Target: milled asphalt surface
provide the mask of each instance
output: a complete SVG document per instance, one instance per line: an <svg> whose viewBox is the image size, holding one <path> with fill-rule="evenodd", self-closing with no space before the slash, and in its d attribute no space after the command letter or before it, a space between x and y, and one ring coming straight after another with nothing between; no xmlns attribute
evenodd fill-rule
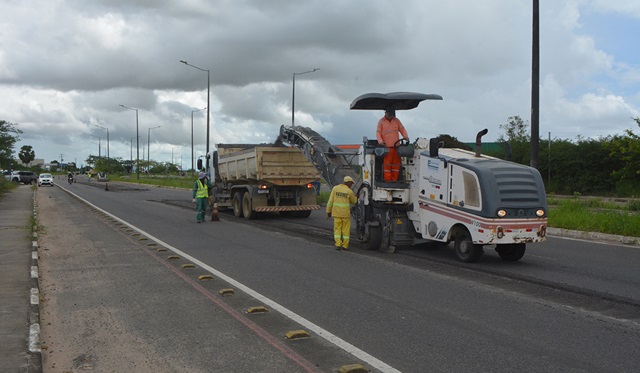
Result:
<svg viewBox="0 0 640 373"><path fill-rule="evenodd" d="M3 196L0 200L0 268L0 347L0 371L5 372L42 372L42 362L39 337L39 294L37 252L37 235L30 231L30 221L36 212L34 202L34 191L31 187L21 185ZM548 233L552 235L592 240L609 241L625 244L636 245L640 242L640 238L619 236L589 232L580 232L549 228Z"/></svg>

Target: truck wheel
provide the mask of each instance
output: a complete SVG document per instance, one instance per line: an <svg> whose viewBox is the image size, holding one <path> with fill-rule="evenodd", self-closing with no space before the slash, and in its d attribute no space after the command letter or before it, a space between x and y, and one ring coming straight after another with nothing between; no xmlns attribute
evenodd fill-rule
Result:
<svg viewBox="0 0 640 373"><path fill-rule="evenodd" d="M311 210L306 210L302 211L297 211L293 212L293 216L297 218L308 218L311 214Z"/></svg>
<svg viewBox="0 0 640 373"><path fill-rule="evenodd" d="M255 217L255 212L252 211L251 197L250 196L249 192L245 192L243 197L242 204L242 210L245 220L249 220Z"/></svg>
<svg viewBox="0 0 640 373"><path fill-rule="evenodd" d="M497 245L495 249L501 258L506 261L518 261L523 257L525 253L526 247L524 243L516 244Z"/></svg>
<svg viewBox="0 0 640 373"><path fill-rule="evenodd" d="M468 262L475 262L479 260L483 253L483 245L473 244L470 234L466 229L456 232L454 244L456 257L459 261L470 263Z"/></svg>
<svg viewBox="0 0 640 373"><path fill-rule="evenodd" d="M369 226L369 236L368 241L365 242L365 250L377 250L380 248L382 241L382 228L379 226Z"/></svg>
<svg viewBox="0 0 640 373"><path fill-rule="evenodd" d="M236 193L234 196L233 201L233 207L234 215L239 218L243 217L242 202L242 197L240 193Z"/></svg>

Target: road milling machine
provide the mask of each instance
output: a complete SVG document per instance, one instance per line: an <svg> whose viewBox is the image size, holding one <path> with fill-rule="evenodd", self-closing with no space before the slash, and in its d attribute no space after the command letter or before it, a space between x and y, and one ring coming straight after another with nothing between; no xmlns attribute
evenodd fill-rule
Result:
<svg viewBox="0 0 640 373"><path fill-rule="evenodd" d="M298 126L282 126L278 141L299 148L314 166L328 185L333 186L342 182L344 176L350 175L356 182L354 186L358 200L352 211L357 237L366 249L393 252L398 247L430 242L453 243L457 259L464 262L475 262L482 256L485 247L493 247L504 261L516 261L522 258L528 243L540 242L546 239L547 217L546 194L540 173L534 168L481 154L481 137L487 133L486 129L477 134L475 152L460 149L442 148L436 139L418 138L412 142L401 140L393 145L401 157L401 169L398 181L384 182L382 175L383 156L390 150L373 139L364 138L358 152L352 152L336 147L310 128ZM406 92L395 92L386 94L372 93L361 95L351 103L351 110L414 110L423 100L442 100L441 95Z"/></svg>

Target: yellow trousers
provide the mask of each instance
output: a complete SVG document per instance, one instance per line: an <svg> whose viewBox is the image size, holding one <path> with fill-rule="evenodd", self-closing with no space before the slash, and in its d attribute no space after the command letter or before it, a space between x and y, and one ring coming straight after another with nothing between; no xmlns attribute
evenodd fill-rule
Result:
<svg viewBox="0 0 640 373"><path fill-rule="evenodd" d="M349 244L350 236L350 228L351 222L350 217L344 218L338 218L334 217L334 232L335 246L338 248L342 248L347 249Z"/></svg>

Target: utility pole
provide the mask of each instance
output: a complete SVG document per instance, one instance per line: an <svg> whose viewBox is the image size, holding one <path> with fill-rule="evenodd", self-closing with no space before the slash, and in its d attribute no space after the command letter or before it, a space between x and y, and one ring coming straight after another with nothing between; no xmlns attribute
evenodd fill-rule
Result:
<svg viewBox="0 0 640 373"><path fill-rule="evenodd" d="M532 23L532 81L531 104L531 142L530 165L532 167L538 169L539 163L539 68L540 70L539 61L539 0L533 0Z"/></svg>

